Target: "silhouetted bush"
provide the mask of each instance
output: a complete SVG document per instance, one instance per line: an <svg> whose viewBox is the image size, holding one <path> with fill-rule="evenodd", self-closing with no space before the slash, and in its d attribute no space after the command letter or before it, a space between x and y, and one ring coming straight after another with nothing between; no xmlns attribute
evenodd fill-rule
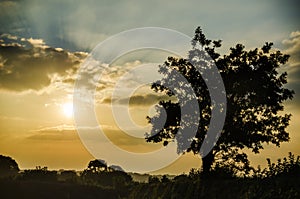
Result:
<svg viewBox="0 0 300 199"><path fill-rule="evenodd" d="M36 169L25 170L20 174L19 179L24 180L42 181L57 181L57 171L49 171L46 166L42 168L38 166Z"/></svg>
<svg viewBox="0 0 300 199"><path fill-rule="evenodd" d="M289 154L287 158L285 156L282 161L282 159L278 159L276 163L272 163L270 159L267 159L268 164L267 168L262 170L259 166L256 170L255 168L254 171L253 177L256 178L261 178L261 179L265 178L284 177L300 178L300 156L295 157L290 151Z"/></svg>
<svg viewBox="0 0 300 199"><path fill-rule="evenodd" d="M37 198L88 198L136 198L155 199L159 198L170 199L174 199L178 198L182 199L205 198L246 198L250 199L259 198L299 198L300 194L300 158L290 153L287 158L279 159L276 164L268 160L268 167L265 169L258 168L253 170L252 176L239 175L235 171L236 165L230 166L230 164L219 164L212 169L209 174L203 174L202 169L191 169L188 175L183 174L170 179L165 175L160 178L156 176L149 176L149 183L143 183L133 182L131 176L127 173L120 171L96 169L86 169L78 176L75 171L63 171L59 173L55 171L49 171L47 167L28 170L19 173L17 178L0 178L0 194L1 199L10 198L28 198L32 199Z"/></svg>
<svg viewBox="0 0 300 199"><path fill-rule="evenodd" d="M189 175L180 175L176 177L168 182L162 183L154 177L150 178L149 184L141 183L132 189L129 198L185 198L189 199L198 198L260 198L300 198L300 166L299 157L295 158L290 152L288 158L283 158L283 160L278 160L277 164L272 163L268 159L268 168L264 169L253 169L253 173L252 176L239 175L239 174L235 172L236 167L234 164L232 167L227 163L225 167L219 166L214 167L209 174L205 174L199 169L191 169Z"/></svg>
<svg viewBox="0 0 300 199"><path fill-rule="evenodd" d="M19 172L19 168L17 162L13 159L11 157L0 155L0 178L11 178L15 177L18 173Z"/></svg>
<svg viewBox="0 0 300 199"><path fill-rule="evenodd" d="M72 170L65 170L61 172L60 173L58 176L58 180L60 181L74 183L78 181L79 176L77 176L76 172Z"/></svg>

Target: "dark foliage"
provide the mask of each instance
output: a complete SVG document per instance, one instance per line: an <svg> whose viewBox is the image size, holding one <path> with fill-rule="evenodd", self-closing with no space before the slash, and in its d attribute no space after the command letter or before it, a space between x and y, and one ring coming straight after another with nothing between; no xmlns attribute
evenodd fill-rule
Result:
<svg viewBox="0 0 300 199"><path fill-rule="evenodd" d="M113 189L109 188L106 189L97 187L78 184L74 183L70 184L54 182L30 181L21 181L13 180L6 181L0 180L0 184L1 198L4 199L53 199L53 198L58 199L80 199L85 198L83 199L106 198L118 198L118 192Z"/></svg>
<svg viewBox="0 0 300 199"><path fill-rule="evenodd" d="M60 172L52 171L48 171L46 167L43 168L39 167L19 173L16 178L0 178L0 187L1 199L28 198L28 199L43 198L45 199L50 198L66 199L73 198L113 198L143 198L154 199L161 198L165 199L184 198L188 199L197 198L246 198L250 199L259 198L299 198L300 190L300 156L296 157L290 153L288 158L284 158L276 163L272 163L268 159L268 168L264 169L255 169L252 175L247 177L243 176L237 176L235 173L235 167L230 167L228 164L227 167L214 167L208 175L204 175L202 171L198 169L192 169L188 175L180 175L170 179L165 175L160 178L156 176L150 176L148 183L141 183L133 182L130 175L121 171L101 171L93 172L88 168L78 176L75 171L64 171Z"/></svg>
<svg viewBox="0 0 300 199"><path fill-rule="evenodd" d="M213 110L222 111L223 104L212 106L213 102L210 97L208 88L202 76L204 71L211 67L205 52L210 56L217 67L223 79L226 92L227 104L225 123L221 135L210 154L203 158L203 171L208 172L212 167L217 158L233 159L233 162L238 162L237 168L249 167L248 156L241 151L244 148L252 149L253 153L258 153L262 149L264 143L273 144L279 147L281 142L289 141L289 135L285 128L289 125L291 114L282 114L284 107L282 103L289 99L292 99L294 92L284 87L287 82L287 73L277 70L288 61L289 55L286 55L272 49L272 43L266 43L260 48L256 48L252 50L246 50L242 44L238 44L234 47L230 48L230 53L222 56L215 51L221 46L221 40L217 40L213 41L206 38L199 26L195 31L195 35L191 43L193 48L189 51L187 59L173 57L169 57L165 63L159 66L159 72L165 76L162 79L152 84L152 89L157 92L161 92L171 96L179 97L165 85L177 86L176 89L184 95L184 90L188 87L192 87L198 102L200 113L200 117L198 129L193 138L189 147L184 145L183 135L177 134L180 130L188 128L192 125L191 122L196 115L192 111L189 116L190 120L181 120L180 104L187 104L191 97L180 98L176 101L160 101L157 110L157 115L148 119L152 126L152 131L146 135L147 142L163 142L164 146L176 139L178 144L178 153L187 152L191 151L198 155L208 131ZM161 130L158 124L161 119L165 108L167 115L167 121ZM189 85L177 78L179 73L188 81ZM204 70L199 72L194 66L196 64L200 66Z"/></svg>
<svg viewBox="0 0 300 199"><path fill-rule="evenodd" d="M106 162L102 160L96 160L98 159L94 160L93 160L89 162L87 170L92 171L90 172L96 173L100 171L107 171L107 164Z"/></svg>
<svg viewBox="0 0 300 199"><path fill-rule="evenodd" d="M48 167L43 167L43 168L38 166L36 169L25 170L22 172L20 174L18 178L21 180L39 181L57 181L57 172L55 171L50 171L46 168Z"/></svg>
<svg viewBox="0 0 300 199"><path fill-rule="evenodd" d="M18 165L15 160L10 157L6 156L0 155L0 178L13 177L19 172L19 168Z"/></svg>
<svg viewBox="0 0 300 199"><path fill-rule="evenodd" d="M192 169L188 175L183 175L177 176L172 180L167 183L163 183L158 181L147 184L140 184L134 188L130 194L129 198L142 198L151 199L162 198L166 199L181 198L191 199L206 198L228 198L232 199L236 198L245 199L243 198L253 199L258 198L263 199L272 198L281 199L290 198L292 199L300 197L300 156L296 158L290 153L288 158L284 158L283 161L279 160L277 164L273 163L268 160L269 164L268 168L263 170L256 169L254 174L250 177L241 177L235 175L235 168L229 166L225 168L221 167L213 168L209 175L204 175L201 170Z"/></svg>

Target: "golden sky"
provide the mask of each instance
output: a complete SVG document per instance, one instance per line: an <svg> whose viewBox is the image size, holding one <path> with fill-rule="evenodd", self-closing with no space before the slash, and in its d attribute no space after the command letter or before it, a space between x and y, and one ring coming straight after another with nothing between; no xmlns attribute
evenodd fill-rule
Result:
<svg viewBox="0 0 300 199"><path fill-rule="evenodd" d="M273 41L276 48L291 55L290 62L282 69L288 71L288 87L294 89L296 93L293 100L286 103L285 111L293 114L289 129L291 140L278 148L273 146L265 145L265 149L259 154L254 155L249 153L250 162L254 165L266 165L265 159L269 157L274 160L287 155L290 151L300 156L300 136L298 132L300 128L300 68L300 38L299 13L294 7L294 1L285 1L285 7L278 0L271 3L256 1L239 3L233 0L224 2L196 1L175 1L171 5L166 1L159 1L155 3L127 1L123 1L117 4L109 1L43 1L43 3L32 0L27 1L0 1L0 154L12 156L17 161L21 169L32 168L38 165L47 166L51 169L72 169L81 170L85 168L90 160L95 158L80 140L73 116L73 97L74 83L77 77L79 68L93 48L100 42L121 31L137 27L154 26L169 28L179 31L191 36L196 26L201 25L208 38L222 39L224 44L222 48L222 53L227 53L229 47L240 42L246 45L248 49L262 46L265 41ZM114 62L110 70L96 83L97 87L95 103L95 111L98 121L106 135L112 142L123 150L135 153L143 153L162 149L161 144L146 143L142 136L146 132L139 130L124 127L139 139L126 135L115 122L110 102L114 101L111 97L116 81L128 71L143 64L162 63L170 53L159 51L144 50L125 55ZM148 129L146 116L153 113L153 104L164 98L145 86L137 89L130 100L129 112L134 122L139 125L141 129ZM199 167L201 163L200 158L191 154L187 154L181 157L172 164L160 169L153 173L167 173L176 174L189 171L193 167ZM127 168L130 160L116 154L112 160L107 160L108 164L114 164L119 163L121 167ZM115 100L120 106L124 106L127 99L120 97ZM105 151L105 142L103 148L103 153L113 156L109 151Z"/></svg>

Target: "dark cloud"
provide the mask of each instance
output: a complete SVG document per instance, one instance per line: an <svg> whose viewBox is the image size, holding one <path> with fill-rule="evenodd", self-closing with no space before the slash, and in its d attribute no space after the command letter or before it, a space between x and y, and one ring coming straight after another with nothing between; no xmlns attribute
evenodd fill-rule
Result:
<svg viewBox="0 0 300 199"><path fill-rule="evenodd" d="M119 147L127 151L137 153L143 153L152 152L156 150L161 148L161 145L158 143L155 144L151 143L147 143L144 138L139 138L128 135L126 132L119 130L105 130L104 128L104 131L109 140L114 144ZM138 132L141 133L145 133L143 132Z"/></svg>
<svg viewBox="0 0 300 199"><path fill-rule="evenodd" d="M0 88L3 89L15 91L22 91L30 89L35 90L39 90L47 86L51 83L51 75L55 74L62 75L66 75L69 70L76 70L76 67L84 57L84 53L71 53L59 48L53 48L46 45L42 39L31 39L20 38L7 34L2 34L0 37Z"/></svg>
<svg viewBox="0 0 300 199"><path fill-rule="evenodd" d="M129 104L135 106L147 106L157 104L159 101L164 100L176 100L174 99L164 95L150 94L145 94L143 95L134 95L129 98L130 99L126 98L114 99L114 103L125 105L128 101L129 99ZM102 103L111 103L112 101L112 99L110 98L106 98L102 100Z"/></svg>

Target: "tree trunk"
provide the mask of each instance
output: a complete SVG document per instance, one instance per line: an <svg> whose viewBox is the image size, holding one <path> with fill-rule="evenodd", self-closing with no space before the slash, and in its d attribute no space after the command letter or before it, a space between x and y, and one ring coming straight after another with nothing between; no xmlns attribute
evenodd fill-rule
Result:
<svg viewBox="0 0 300 199"><path fill-rule="evenodd" d="M202 159L202 171L204 175L208 174L210 171L212 165L214 161L214 155L212 151L204 157Z"/></svg>

